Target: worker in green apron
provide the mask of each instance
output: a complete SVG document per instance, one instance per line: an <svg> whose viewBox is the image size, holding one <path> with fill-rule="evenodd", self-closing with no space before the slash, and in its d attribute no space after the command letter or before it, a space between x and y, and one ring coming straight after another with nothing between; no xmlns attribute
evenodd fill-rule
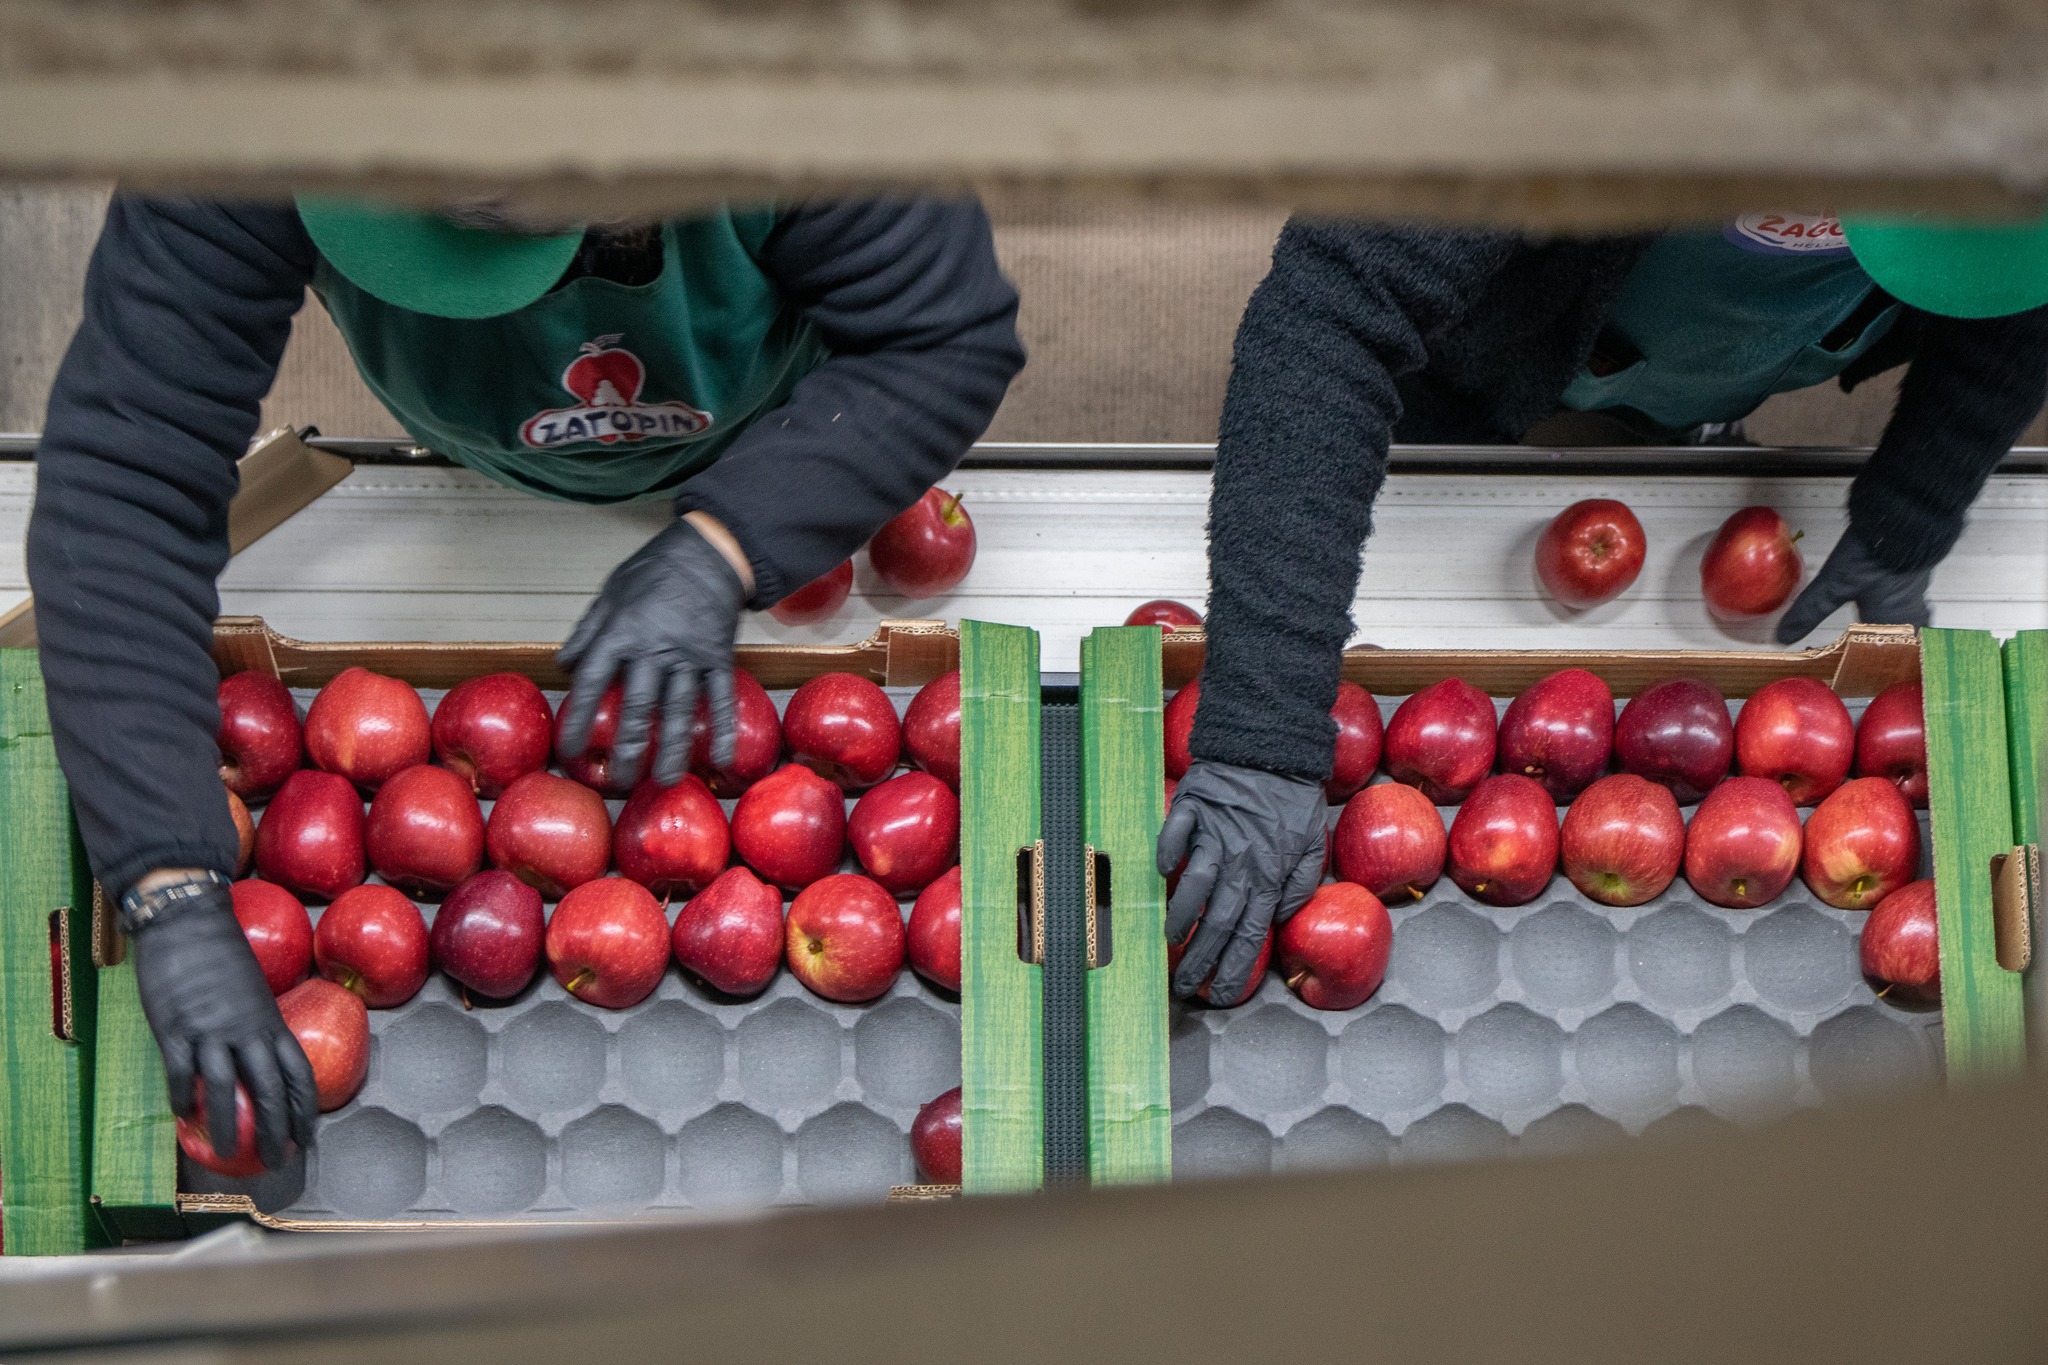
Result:
<svg viewBox="0 0 2048 1365"><path fill-rule="evenodd" d="M653 225L540 226L485 205L435 215L311 197L292 205L156 200L116 196L86 279L84 317L52 389L26 551L54 736L94 875L122 908L143 1006L164 1056L173 1109L189 1115L201 1078L215 1150L233 1154L237 1081L254 1101L258 1152L270 1167L312 1134L313 1080L234 918L227 886L238 844L219 781L211 636L237 470L308 288L334 318L366 382L418 442L513 488L580 504L666 497L677 515L610 575L561 652L574 683L563 713L563 748L581 752L605 687L624 684L615 755L625 780L637 774L660 714L658 781L682 776L698 697L707 697L717 754L733 745L733 643L741 610L768 606L832 568L949 471L987 424L1023 357L1015 332L1016 295L997 269L989 225L978 205L909 198L716 211Z"/></svg>

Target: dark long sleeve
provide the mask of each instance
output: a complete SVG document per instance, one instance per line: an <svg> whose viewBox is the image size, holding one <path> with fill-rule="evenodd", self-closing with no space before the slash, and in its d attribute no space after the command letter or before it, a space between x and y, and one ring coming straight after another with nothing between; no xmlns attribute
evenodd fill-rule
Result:
<svg viewBox="0 0 2048 1365"><path fill-rule="evenodd" d="M1203 691L1191 748L1199 758L1320 778L1328 775L1335 738L1330 718L1372 506L1385 478L1388 445L1402 409L1394 381L1425 366L1432 340L1463 316L1516 246L1514 238L1295 222L1282 231L1269 275L1256 290L1241 321L1222 415L1209 521L1211 581Z"/></svg>
<svg viewBox="0 0 2048 1365"><path fill-rule="evenodd" d="M798 383L786 405L761 417L711 468L687 482L676 499L679 510L704 510L724 524L747 551L757 581L753 605L767 606L848 558L872 533L951 471L989 422L1025 356L1014 329L1018 296L998 271L988 219L977 204L920 199L816 204L780 220L764 248L762 266L816 327L832 356Z"/></svg>
<svg viewBox="0 0 2048 1365"><path fill-rule="evenodd" d="M1916 354L1902 382L1894 413L1874 453L1851 487L1849 502L1851 527L1879 565L1896 572L1915 572L1933 567L1947 555L1964 529L1968 510L1990 475L2048 399L2048 307L2008 317L1978 320L1926 317Z"/></svg>
<svg viewBox="0 0 2048 1365"><path fill-rule="evenodd" d="M228 559L227 508L239 484L235 461L246 451L310 276L314 252L291 208L150 201L117 196L87 274L83 320L56 377L38 457L38 488L25 547L54 736L94 873L115 896L151 868L184 865L232 871L237 841L217 774L215 686L210 634L219 603L214 581Z"/></svg>

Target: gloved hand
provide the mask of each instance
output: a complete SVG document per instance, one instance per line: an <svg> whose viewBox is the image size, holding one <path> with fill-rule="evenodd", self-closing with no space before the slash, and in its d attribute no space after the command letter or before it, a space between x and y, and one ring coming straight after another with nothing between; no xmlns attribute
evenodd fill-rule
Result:
<svg viewBox="0 0 2048 1365"><path fill-rule="evenodd" d="M746 591L732 565L694 526L679 518L613 570L557 657L561 666L574 669L572 690L564 705L562 747L570 755L585 751L596 706L614 676L624 671L622 703L613 750L615 771L623 784L635 782L648 744L651 711L659 704L662 714L655 780L665 786L680 780L687 770L699 690L708 696L715 764L730 765L736 744L733 669L734 639Z"/></svg>
<svg viewBox="0 0 2048 1365"><path fill-rule="evenodd" d="M1932 569L1903 573L1887 570L1875 561L1852 529L1843 535L1812 582L1798 595L1776 628L1776 640L1788 646L1805 637L1846 601L1855 600L1862 622L1926 626L1930 617L1925 595L1931 579Z"/></svg>
<svg viewBox="0 0 2048 1365"><path fill-rule="evenodd" d="M172 1110L183 1117L193 1114L195 1074L206 1082L205 1124L215 1151L226 1159L236 1154L235 1098L238 1075L253 1104L258 1153L266 1169L280 1169L287 1155L287 1139L305 1149L311 1142L318 1097L312 1069L295 1037L289 1031L234 913L229 889L223 884L210 886L172 913L135 930L130 953L143 1010L162 1053Z"/></svg>
<svg viewBox="0 0 2048 1365"><path fill-rule="evenodd" d="M1165 927L1169 943L1182 943L1199 918L1201 923L1174 973L1173 990L1182 997L1194 997L1215 969L1209 995L1218 1002L1235 1002L1242 994L1269 929L1291 917L1313 895L1322 875L1326 834L1326 799L1321 782L1256 769L1198 760L1181 779L1157 843L1156 862L1163 876L1188 859L1168 906Z"/></svg>

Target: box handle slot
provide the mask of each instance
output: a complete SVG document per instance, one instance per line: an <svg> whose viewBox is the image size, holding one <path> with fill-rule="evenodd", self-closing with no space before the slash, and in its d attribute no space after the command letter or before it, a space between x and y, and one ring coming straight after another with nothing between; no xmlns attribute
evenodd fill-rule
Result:
<svg viewBox="0 0 2048 1365"><path fill-rule="evenodd" d="M1045 909L1044 842L1042 838L1018 849L1016 865L1018 952L1020 960L1028 964L1042 966L1045 960Z"/></svg>
<svg viewBox="0 0 2048 1365"><path fill-rule="evenodd" d="M1113 886L1111 860L1107 853L1091 846L1085 848L1086 967L1091 970L1109 965L1113 956L1112 927Z"/></svg>
<svg viewBox="0 0 2048 1365"><path fill-rule="evenodd" d="M51 1024L54 1037L65 1042L76 1041L72 988L70 911L67 907L51 911L48 917L51 998Z"/></svg>
<svg viewBox="0 0 2048 1365"><path fill-rule="evenodd" d="M2032 922L2041 897L2040 846L2036 844L2024 844L1991 858L1992 907L1997 961L2002 968L2016 972L2026 970L2031 961Z"/></svg>

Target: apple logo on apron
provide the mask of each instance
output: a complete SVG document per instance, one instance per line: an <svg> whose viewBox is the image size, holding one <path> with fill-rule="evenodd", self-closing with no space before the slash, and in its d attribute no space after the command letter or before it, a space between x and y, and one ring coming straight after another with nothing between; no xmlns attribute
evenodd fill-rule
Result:
<svg viewBox="0 0 2048 1365"><path fill-rule="evenodd" d="M607 334L583 343L561 376L561 385L578 400L577 405L537 412L520 426L520 439L524 445L540 450L589 440L609 444L646 439L674 439L698 435L711 427L713 415L681 401L642 403L638 400L645 381L645 366L636 354L618 345L624 334Z"/></svg>

